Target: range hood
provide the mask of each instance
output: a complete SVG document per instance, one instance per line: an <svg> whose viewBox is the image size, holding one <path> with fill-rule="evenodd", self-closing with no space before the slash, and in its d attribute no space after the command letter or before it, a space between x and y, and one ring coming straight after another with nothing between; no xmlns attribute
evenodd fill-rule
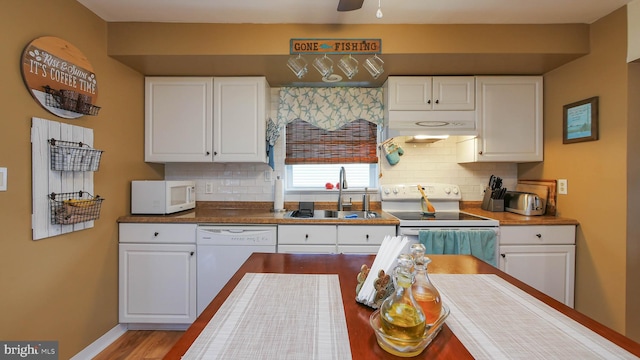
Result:
<svg viewBox="0 0 640 360"><path fill-rule="evenodd" d="M439 135L455 135L477 136L476 116L476 112L472 110L458 111L388 111L385 118L385 137L390 138L398 136Z"/></svg>

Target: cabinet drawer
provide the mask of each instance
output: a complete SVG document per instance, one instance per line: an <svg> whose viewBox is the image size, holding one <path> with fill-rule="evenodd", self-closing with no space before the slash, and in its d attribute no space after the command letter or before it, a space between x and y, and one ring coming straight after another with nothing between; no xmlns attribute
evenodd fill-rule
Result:
<svg viewBox="0 0 640 360"><path fill-rule="evenodd" d="M119 243L196 243L196 224L159 224L155 223L137 224L125 223L127 224L119 224Z"/></svg>
<svg viewBox="0 0 640 360"><path fill-rule="evenodd" d="M500 229L500 244L504 245L508 244L521 245L559 244L575 244L575 225L537 225L535 226L502 226Z"/></svg>
<svg viewBox="0 0 640 360"><path fill-rule="evenodd" d="M278 245L283 244L297 244L314 245L327 244L336 245L336 225L287 225L285 226L278 226Z"/></svg>
<svg viewBox="0 0 640 360"><path fill-rule="evenodd" d="M290 244L292 245L278 245L278 253L282 253L311 254L311 253L318 254L336 254L336 245L300 245Z"/></svg>
<svg viewBox="0 0 640 360"><path fill-rule="evenodd" d="M396 232L395 226L348 225L343 226L338 226L337 233L338 245L380 245L387 235L395 236Z"/></svg>

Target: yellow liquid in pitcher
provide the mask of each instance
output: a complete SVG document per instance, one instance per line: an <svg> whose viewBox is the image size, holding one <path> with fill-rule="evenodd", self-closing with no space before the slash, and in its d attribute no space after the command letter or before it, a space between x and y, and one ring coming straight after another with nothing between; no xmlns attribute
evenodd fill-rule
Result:
<svg viewBox="0 0 640 360"><path fill-rule="evenodd" d="M396 303L384 314L381 314L381 323L384 333L390 336L400 339L417 339L424 336L425 328L425 322L421 321L420 317L417 313L415 308L406 304Z"/></svg>

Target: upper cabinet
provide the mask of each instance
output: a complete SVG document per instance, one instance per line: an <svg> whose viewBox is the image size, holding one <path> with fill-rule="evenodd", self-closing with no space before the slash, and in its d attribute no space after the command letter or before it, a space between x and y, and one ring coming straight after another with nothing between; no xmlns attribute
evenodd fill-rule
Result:
<svg viewBox="0 0 640 360"><path fill-rule="evenodd" d="M145 162L209 162L213 161L212 142L213 77L146 77L145 82Z"/></svg>
<svg viewBox="0 0 640 360"><path fill-rule="evenodd" d="M387 93L387 104L388 110L405 110L409 111L422 110L473 110L475 106L474 96L475 86L474 88L475 81L473 76L446 76L434 77L412 76L390 76L385 85Z"/></svg>
<svg viewBox="0 0 640 360"><path fill-rule="evenodd" d="M268 85L264 77L234 77L224 78L202 77L146 77L145 82L145 162L266 162L265 131L265 124L270 105Z"/></svg>
<svg viewBox="0 0 640 360"><path fill-rule="evenodd" d="M477 162L531 162L543 160L543 79L539 76L482 76L476 78L476 124L479 136L466 138L457 143L457 159L458 163Z"/></svg>
<svg viewBox="0 0 640 360"><path fill-rule="evenodd" d="M214 113L213 117L214 139L214 162L267 162L265 141L266 133L266 121L269 111L270 102L267 98L270 94L269 86L264 77L235 77L223 78L215 77L214 82Z"/></svg>

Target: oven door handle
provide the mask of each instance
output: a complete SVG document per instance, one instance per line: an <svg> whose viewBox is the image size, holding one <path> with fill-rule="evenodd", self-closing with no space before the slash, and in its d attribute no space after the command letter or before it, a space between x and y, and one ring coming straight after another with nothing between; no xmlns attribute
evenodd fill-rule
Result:
<svg viewBox="0 0 640 360"><path fill-rule="evenodd" d="M428 232L428 229L400 229L400 236L417 236L419 235L419 231L423 230L427 230Z"/></svg>
<svg viewBox="0 0 640 360"><path fill-rule="evenodd" d="M422 231L433 231L444 230L441 228L422 228L418 229L414 228L406 229L408 228L400 228L399 233L400 236L419 236L419 232ZM492 230L497 234L499 234L499 229L497 228L490 227L487 227L483 228L448 228L445 230L459 230L463 229L472 230Z"/></svg>

